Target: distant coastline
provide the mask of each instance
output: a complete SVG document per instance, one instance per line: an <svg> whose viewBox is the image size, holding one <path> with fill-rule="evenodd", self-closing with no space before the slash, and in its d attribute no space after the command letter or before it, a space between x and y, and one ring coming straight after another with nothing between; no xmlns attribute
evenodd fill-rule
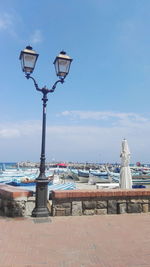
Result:
<svg viewBox="0 0 150 267"><path fill-rule="evenodd" d="M87 163L81 162L46 162L45 164L46 168L51 168L55 167L64 168L66 167L78 169L87 169L85 170L94 169L98 169L103 166L107 166L108 168L112 166L115 167L120 167L120 163L93 163L95 162L91 163L85 162ZM23 161L21 162L0 162L0 170L5 165L6 168L38 168L40 167L40 163L39 162ZM142 164L139 166L135 164L130 164L130 166L131 168L135 166L139 167L140 168L146 168L146 167L150 168L150 164Z"/></svg>

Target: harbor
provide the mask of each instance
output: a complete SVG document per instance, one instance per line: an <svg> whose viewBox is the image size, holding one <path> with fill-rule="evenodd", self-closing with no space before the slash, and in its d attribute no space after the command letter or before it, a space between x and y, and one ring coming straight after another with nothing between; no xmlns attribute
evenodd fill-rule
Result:
<svg viewBox="0 0 150 267"><path fill-rule="evenodd" d="M125 197L121 200L122 191L112 188L117 184L113 180L105 183L105 187L98 189L98 184L104 185L104 183L93 183L82 180L77 180L77 176L70 178L70 168L62 166L51 166L46 171L47 176L54 176L48 187L53 187L52 193L58 195L62 192L61 197L62 200L55 204L55 212L60 216L52 216L45 218L35 218L31 216L15 216L12 218L3 214L0 217L1 237L2 246L1 249L1 266L72 266L109 266L114 267L145 266L149 266L149 239L148 241L150 220L149 209L150 205L148 195L149 190L145 192L145 198L141 189L129 190L133 195L130 203L128 199L131 197L128 190L123 190L126 192L127 204L125 202ZM1 182L7 174L8 179L12 178L11 182L18 181L17 185L8 185L3 181L0 187L7 186L15 189L14 193L21 191L23 187L30 191L35 185L29 185L22 186L21 181L25 178L24 173L29 178L31 174L37 177L39 169L34 166L23 168L19 164L7 168L7 164L2 164L3 170L1 170ZM100 168L92 169L86 169L78 164L78 168L71 170L77 170L74 172L86 177L89 174L94 172L104 174L98 179L110 179L110 174L115 173L114 171L116 166L106 164L100 165ZM133 166L133 173L137 175L137 169L141 180L146 171L149 176L149 167L142 166L141 168ZM70 194L67 201L71 201L71 196L73 197L72 208L70 209L74 214L68 214L69 202L62 203L64 193ZM117 213L119 208L122 215L114 214L115 204L114 196L119 193L119 201L116 201ZM69 184L76 186L71 189L58 188L58 186L62 187ZM84 206L88 206L82 212L84 216L81 216L79 206ZM10 199L6 211L10 207L11 213L15 205L10 206ZM128 209L131 213L125 213L125 205L128 205ZM95 208L96 214L93 212L95 203L100 205ZM134 192L138 192L138 202ZM74 199L72 192L77 193ZM117 165L118 175L119 178L119 166ZM108 210L107 216L104 216L106 210ZM102 195L99 201L98 194ZM82 205L79 204L83 198ZM109 206L105 207L107 201ZM10 189L7 193L12 193ZM85 194L89 194L86 199ZM77 206L75 203L75 198L77 201ZM66 206L60 206L61 203ZM10 236L13 241L10 242ZM139 200L142 199L141 204ZM5 197L5 203L7 202Z"/></svg>
<svg viewBox="0 0 150 267"><path fill-rule="evenodd" d="M81 189L87 189L91 188L96 189L98 184L104 184L108 187L113 184L119 187L120 175L120 171L121 165L117 164L99 164L67 163L47 163L45 173L49 180L49 186L56 185L70 184L74 184L74 188ZM33 189L35 185L35 182L38 177L39 173L39 168L37 163L22 163L0 163L0 184L7 184L15 186L19 186L28 188ZM148 165L144 166L139 166L133 165L130 167L132 176L133 188L140 186L144 188L149 188L150 184L150 168Z"/></svg>
<svg viewBox="0 0 150 267"><path fill-rule="evenodd" d="M86 166L82 163L73 164L61 163L49 164L51 163L47 164L45 173L49 180L49 187L53 185L57 186L65 184L70 184L74 185L72 189L96 189L98 184L104 185L104 188L108 187L113 185L119 187L120 175L120 164L86 164ZM19 186L29 188L35 190L35 180L38 178L39 172L38 164L30 163L31 164L13 163L0 163L0 184L5 183L14 186ZM140 167L135 165L130 167L132 175L133 188L140 186L144 188L149 188L150 184L150 167L146 166L142 166Z"/></svg>

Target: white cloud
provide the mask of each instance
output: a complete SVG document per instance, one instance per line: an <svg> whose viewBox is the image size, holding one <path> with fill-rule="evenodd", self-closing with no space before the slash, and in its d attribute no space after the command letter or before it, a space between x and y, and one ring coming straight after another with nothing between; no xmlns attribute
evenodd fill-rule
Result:
<svg viewBox="0 0 150 267"><path fill-rule="evenodd" d="M129 117L127 113L116 113L106 112L104 117L114 116L120 119L115 121L115 124L110 124L103 126L99 124L99 126L88 123L86 126L72 125L58 125L56 126L47 124L46 145L46 156L47 160L52 160L53 157L57 160L88 161L96 161L111 162L120 161L120 156L121 142L123 138L127 138L131 152L131 161L134 162L139 161L150 162L149 149L150 151L150 121L143 117L137 114L134 114L135 121L130 120L132 112ZM16 158L18 160L39 160L40 156L41 140L41 121L25 121L27 122L4 124L0 126L0 139L1 155L5 156L6 161L9 154L9 160ZM122 117L125 122L124 124L122 121ZM126 122L126 118L128 118L128 122ZM90 118L93 117L91 113ZM119 122L121 117L121 123Z"/></svg>
<svg viewBox="0 0 150 267"><path fill-rule="evenodd" d="M5 14L0 14L0 30L6 30L12 28L13 23L13 19L12 15L11 15L7 13L3 13Z"/></svg>
<svg viewBox="0 0 150 267"><path fill-rule="evenodd" d="M13 124L14 123L4 124L0 125L0 138L3 139L3 138L8 139L12 139L20 137L29 136L34 135L36 131L39 132L40 128L40 122L32 122L28 121L30 122L17 123L19 124L15 123Z"/></svg>
<svg viewBox="0 0 150 267"><path fill-rule="evenodd" d="M115 118L117 125L119 120L120 124L126 124L131 122L135 124L136 123L143 123L148 121L148 119L138 114L134 113L123 113L107 111L65 111L59 114L63 116L70 117L71 119L90 120L94 120L101 121L99 120L107 121L112 119L114 120Z"/></svg>
<svg viewBox="0 0 150 267"><path fill-rule="evenodd" d="M0 138L10 138L19 137L20 135L19 131L18 130L18 129L4 128L0 130Z"/></svg>
<svg viewBox="0 0 150 267"><path fill-rule="evenodd" d="M14 13L1 13L0 16L0 32L6 32L12 36L16 38L17 37L16 28L15 30L16 22L19 21L20 21L20 19L16 13L12 14Z"/></svg>
<svg viewBox="0 0 150 267"><path fill-rule="evenodd" d="M31 43L35 44L40 43L43 41L42 32L39 30L35 30L31 37Z"/></svg>
<svg viewBox="0 0 150 267"><path fill-rule="evenodd" d="M47 149L49 156L51 153L52 157L62 159L66 159L84 161L96 161L100 160L99 156L101 157L101 161L105 162L120 161L120 156L121 142L124 137L128 140L131 152L131 161L135 162L141 159L146 162L150 162L149 154L150 142L149 136L150 130L150 122L147 126L146 124L140 125L127 127L119 126L112 127L80 126L62 126L48 127L47 136L48 141L48 145Z"/></svg>

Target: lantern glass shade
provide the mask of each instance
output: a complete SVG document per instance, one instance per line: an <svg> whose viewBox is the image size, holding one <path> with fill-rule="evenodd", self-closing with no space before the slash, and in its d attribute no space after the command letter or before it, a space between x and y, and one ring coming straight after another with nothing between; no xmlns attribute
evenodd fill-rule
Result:
<svg viewBox="0 0 150 267"><path fill-rule="evenodd" d="M69 72L70 67L72 60L63 50L55 59L54 64L55 65L56 75L60 77L62 79L64 79L67 75Z"/></svg>
<svg viewBox="0 0 150 267"><path fill-rule="evenodd" d="M26 74L31 74L33 71L35 67L36 62L39 55L33 50L32 51L32 47L28 46L22 51L21 51L19 59L21 60L21 64L23 72L28 73Z"/></svg>

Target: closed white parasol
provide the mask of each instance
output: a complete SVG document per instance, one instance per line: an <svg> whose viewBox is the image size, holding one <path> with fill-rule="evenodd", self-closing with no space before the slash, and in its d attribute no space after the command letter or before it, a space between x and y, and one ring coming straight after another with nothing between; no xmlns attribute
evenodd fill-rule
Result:
<svg viewBox="0 0 150 267"><path fill-rule="evenodd" d="M130 160L130 153L127 141L125 138L122 142L122 149L120 157L121 157L121 162L120 179L120 188L125 189L132 189L132 178L131 171L129 166Z"/></svg>

